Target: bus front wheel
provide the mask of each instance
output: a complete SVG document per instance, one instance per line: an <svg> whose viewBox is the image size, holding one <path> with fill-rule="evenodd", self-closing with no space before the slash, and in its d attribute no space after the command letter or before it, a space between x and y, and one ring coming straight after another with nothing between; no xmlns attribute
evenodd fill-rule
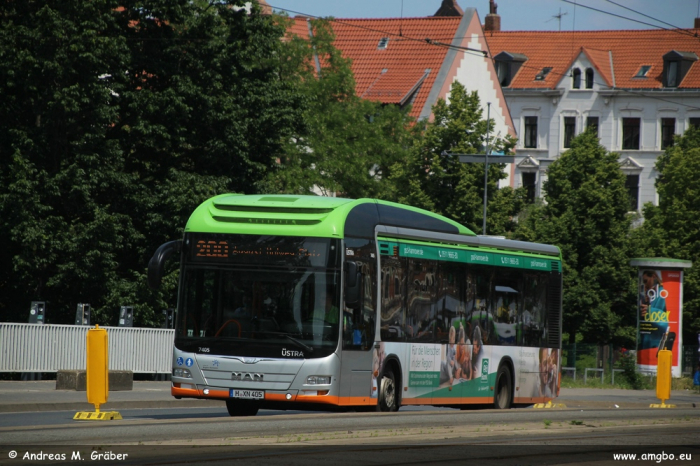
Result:
<svg viewBox="0 0 700 466"><path fill-rule="evenodd" d="M499 369L497 374L494 398L494 405L496 409L509 409L512 404L512 378L510 370L506 365L502 365Z"/></svg>
<svg viewBox="0 0 700 466"><path fill-rule="evenodd" d="M226 400L226 404L229 415L237 417L244 416L255 416L260 408L257 403L253 401L243 400Z"/></svg>
<svg viewBox="0 0 700 466"><path fill-rule="evenodd" d="M396 387L395 377L393 371L389 370L382 376L380 383L378 404L377 405L377 410L385 412L394 412L398 410L398 397Z"/></svg>

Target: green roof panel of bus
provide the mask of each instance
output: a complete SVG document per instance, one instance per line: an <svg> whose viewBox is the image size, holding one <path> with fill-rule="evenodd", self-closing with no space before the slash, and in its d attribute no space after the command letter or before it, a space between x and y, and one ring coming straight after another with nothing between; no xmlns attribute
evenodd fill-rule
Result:
<svg viewBox="0 0 700 466"><path fill-rule="evenodd" d="M373 236L375 224L410 228L434 230L463 235L474 236L473 232L456 222L428 211L404 205L373 199L355 199L302 195L252 195L222 194L204 202L192 213L184 232L196 232L326 237Z"/></svg>

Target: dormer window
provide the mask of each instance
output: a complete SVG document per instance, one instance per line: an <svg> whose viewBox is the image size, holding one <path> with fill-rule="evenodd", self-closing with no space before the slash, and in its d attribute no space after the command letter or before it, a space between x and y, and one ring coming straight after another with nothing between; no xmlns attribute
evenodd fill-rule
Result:
<svg viewBox="0 0 700 466"><path fill-rule="evenodd" d="M377 47L378 50L383 50L387 48L389 40L389 37L384 37L380 39L380 40Z"/></svg>
<svg viewBox="0 0 700 466"><path fill-rule="evenodd" d="M585 88L587 89L591 89L593 88L594 76L594 72L592 68L587 68L585 74Z"/></svg>
<svg viewBox="0 0 700 466"><path fill-rule="evenodd" d="M642 65L638 71L634 78L646 78L648 73L652 66L648 65Z"/></svg>
<svg viewBox="0 0 700 466"><path fill-rule="evenodd" d="M502 87L506 87L509 86L522 65L527 60L527 56L520 54L507 52L503 51L494 57L497 76Z"/></svg>
<svg viewBox="0 0 700 466"><path fill-rule="evenodd" d="M672 88L680 85L693 63L699 59L696 54L692 52L685 52L671 51L663 56L664 62L664 69L663 76L664 86Z"/></svg>
<svg viewBox="0 0 700 466"><path fill-rule="evenodd" d="M581 87L581 70L578 68L574 68L572 71L572 88L575 89L580 89Z"/></svg>

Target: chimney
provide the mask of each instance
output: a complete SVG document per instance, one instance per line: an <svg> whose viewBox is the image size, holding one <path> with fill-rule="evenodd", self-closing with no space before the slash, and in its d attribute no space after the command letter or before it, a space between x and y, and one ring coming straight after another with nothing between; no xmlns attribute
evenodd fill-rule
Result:
<svg viewBox="0 0 700 466"><path fill-rule="evenodd" d="M697 18L697 16L694 20L694 28L696 29L700 29L700 18Z"/></svg>
<svg viewBox="0 0 700 466"><path fill-rule="evenodd" d="M439 17L437 16L446 17L463 16L463 11L458 4L456 0L443 0L442 4L434 16Z"/></svg>
<svg viewBox="0 0 700 466"><path fill-rule="evenodd" d="M501 29L501 19L497 12L497 5L494 0L489 0L489 14L486 15L484 27L484 32L499 32Z"/></svg>

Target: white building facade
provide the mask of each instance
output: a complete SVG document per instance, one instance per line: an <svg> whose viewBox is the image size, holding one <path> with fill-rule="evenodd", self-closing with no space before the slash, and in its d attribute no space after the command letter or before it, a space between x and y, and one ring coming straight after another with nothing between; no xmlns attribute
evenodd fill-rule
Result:
<svg viewBox="0 0 700 466"><path fill-rule="evenodd" d="M673 135L682 133L691 125L700 126L700 66L697 62L700 51L700 41L690 35L663 31L591 31L578 33L538 32L487 32L487 39L518 137L517 154L512 186L527 188L532 198L542 196L548 166L570 147L571 139L591 126L596 129L602 145L608 150L619 154L620 168L625 173L631 212L641 212L644 203L659 203L654 183L658 176L655 166L656 160L673 141Z"/></svg>

